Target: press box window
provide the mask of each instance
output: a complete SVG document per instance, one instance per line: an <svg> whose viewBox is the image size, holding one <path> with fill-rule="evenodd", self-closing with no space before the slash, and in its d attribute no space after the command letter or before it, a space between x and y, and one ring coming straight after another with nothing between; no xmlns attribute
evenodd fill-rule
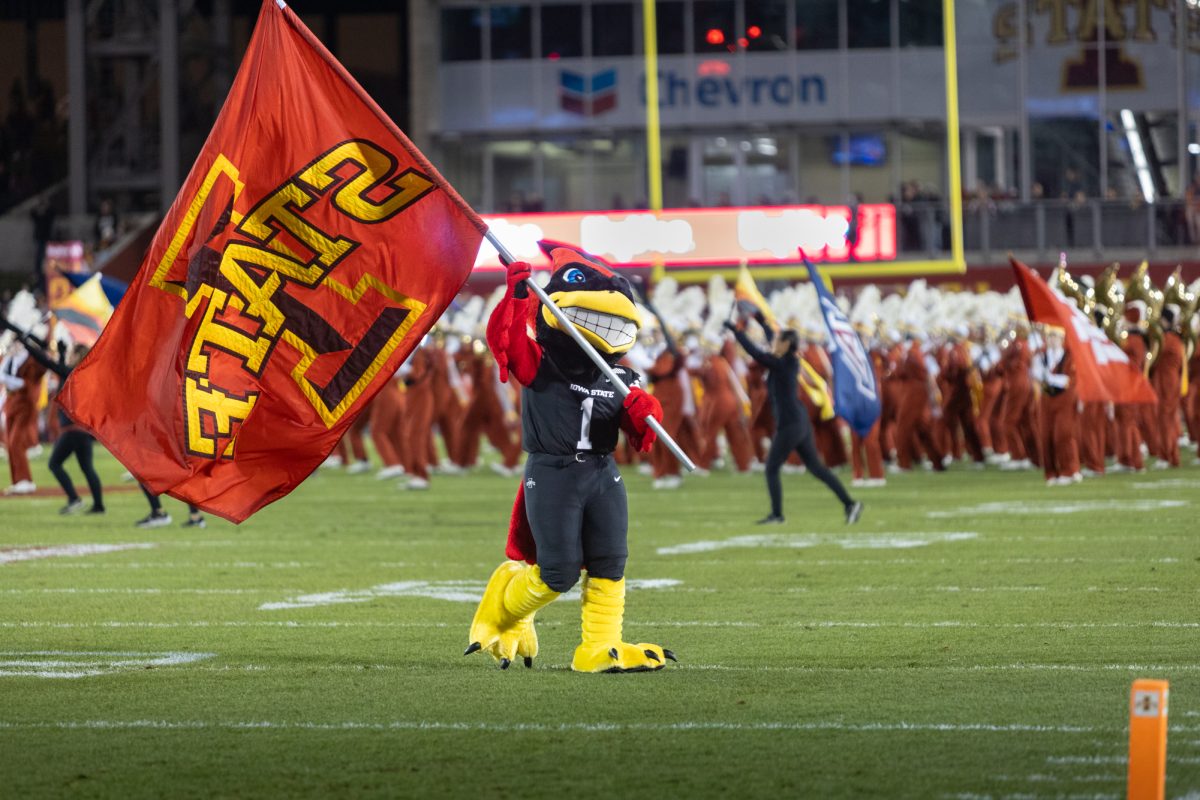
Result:
<svg viewBox="0 0 1200 800"><path fill-rule="evenodd" d="M939 47L943 45L943 7L942 0L899 0L899 43L901 47Z"/></svg>
<svg viewBox="0 0 1200 800"><path fill-rule="evenodd" d="M633 18L633 6L629 3L599 3L592 6L592 56L604 57L632 55L634 51L633 44L634 33Z"/></svg>
<svg viewBox="0 0 1200 800"><path fill-rule="evenodd" d="M693 15L695 52L702 53L734 52L738 37L735 28L735 4L726 0L697 0L693 7Z"/></svg>
<svg viewBox="0 0 1200 800"><path fill-rule="evenodd" d="M739 44L748 51L779 51L788 49L787 22L787 9L785 0L745 0L745 29L741 33Z"/></svg>
<svg viewBox="0 0 1200 800"><path fill-rule="evenodd" d="M658 51L659 55L667 55L684 54L686 50L685 17L685 7L683 2L659 2L656 6L656 20Z"/></svg>
<svg viewBox="0 0 1200 800"><path fill-rule="evenodd" d="M583 57L582 8L578 5L546 5L541 7L541 57L550 59Z"/></svg>
<svg viewBox="0 0 1200 800"><path fill-rule="evenodd" d="M891 43L891 0L847 0L848 32L848 47L853 48L888 48Z"/></svg>
<svg viewBox="0 0 1200 800"><path fill-rule="evenodd" d="M839 20L837 0L795 0L796 20L794 34L795 45L798 50L833 50L839 48Z"/></svg>
<svg viewBox="0 0 1200 800"><path fill-rule="evenodd" d="M441 57L443 62L468 61L479 61L482 56L482 10L478 8L442 8L441 13Z"/></svg>
<svg viewBox="0 0 1200 800"><path fill-rule="evenodd" d="M531 23L531 11L529 6L495 6L490 9L491 33L491 59L498 60L527 59L531 57L532 42Z"/></svg>

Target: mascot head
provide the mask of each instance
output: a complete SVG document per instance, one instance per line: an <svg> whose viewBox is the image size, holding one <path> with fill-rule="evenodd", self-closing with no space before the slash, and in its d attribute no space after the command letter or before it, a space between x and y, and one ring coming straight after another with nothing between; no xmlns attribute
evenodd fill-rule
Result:
<svg viewBox="0 0 1200 800"><path fill-rule="evenodd" d="M587 341L610 363L614 363L634 345L641 322L630 283L600 259L571 246L551 241L541 241L540 246L550 259L554 269L545 291ZM537 320L537 339L543 346L582 357L578 347L548 309L543 306Z"/></svg>

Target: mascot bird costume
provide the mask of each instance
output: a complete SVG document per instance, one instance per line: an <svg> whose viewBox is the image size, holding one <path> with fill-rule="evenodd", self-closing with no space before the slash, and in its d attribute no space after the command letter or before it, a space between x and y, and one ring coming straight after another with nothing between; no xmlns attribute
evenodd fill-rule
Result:
<svg viewBox="0 0 1200 800"><path fill-rule="evenodd" d="M660 403L638 386L639 375L615 363L633 346L640 321L629 282L600 260L565 244L541 243L555 268L545 292L630 389L625 399L527 287L531 265L515 261L507 266L507 292L488 320L487 339L505 382L511 374L522 387L523 446L529 455L511 517L505 561L493 573L472 622L466 655L482 650L491 654L505 670L517 656L530 668L539 648L533 620L536 612L576 584L585 569L582 591L582 641L574 652L571 668L584 673L660 670L675 655L655 644L622 642L628 514L625 485L611 455L621 429L637 449L648 452L656 437L645 417L662 418Z"/></svg>

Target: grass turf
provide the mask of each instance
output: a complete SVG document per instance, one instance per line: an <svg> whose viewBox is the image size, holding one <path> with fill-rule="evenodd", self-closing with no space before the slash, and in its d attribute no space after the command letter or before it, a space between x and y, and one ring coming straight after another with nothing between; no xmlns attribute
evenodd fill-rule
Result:
<svg viewBox="0 0 1200 800"><path fill-rule="evenodd" d="M207 530L183 529L184 507L166 498L173 527L138 531L131 525L147 511L140 493L111 493L105 518L57 516L61 498L0 499L0 548L74 544L149 544L151 548L0 564L0 797L490 796L529 798L570 795L888 797L1120 797L1124 794L1128 691L1137 676L1171 680L1168 798L1200 791L1200 692L1197 492L1200 470L1190 464L1180 471L1110 476L1070 487L1046 488L1037 474L969 471L890 477L887 488L857 491L868 505L860 525L847 529L834 499L811 477L784 476L787 524L762 530L751 523L766 511L762 475L691 478L679 492L652 492L647 478L626 467L631 513L629 578L679 580L674 586L629 591L625 636L671 647L682 661L657 674L582 676L566 669L578 637L578 602L562 599L538 615L542 653L533 670L498 671L487 656L461 657L473 603L407 594L415 590L471 595L499 562L515 482L488 474L435 478L428 493L401 493L389 482L325 471L239 528L211 518ZM120 466L106 456L99 461L106 484L117 485ZM71 678L27 674L91 669L102 674ZM151 663L172 653L200 657L184 664ZM43 459L35 463L37 484L53 485Z"/></svg>

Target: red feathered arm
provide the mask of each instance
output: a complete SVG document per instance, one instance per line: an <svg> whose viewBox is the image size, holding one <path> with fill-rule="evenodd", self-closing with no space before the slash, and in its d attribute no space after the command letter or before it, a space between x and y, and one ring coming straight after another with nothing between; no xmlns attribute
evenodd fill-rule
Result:
<svg viewBox="0 0 1200 800"><path fill-rule="evenodd" d="M634 386L624 400L624 413L621 419L621 427L632 445L639 451L645 453L650 451L657 435L646 421L646 416L651 416L661 424L663 417L662 407L657 399L639 387Z"/></svg>
<svg viewBox="0 0 1200 800"><path fill-rule="evenodd" d="M507 278L508 292L491 314L487 325L486 336L488 344L497 362L501 381L507 381L510 372L521 385L528 385L535 379L542 355L541 347L529 335L527 326L538 305L537 298L529 294L523 281L531 275L530 265L525 262L513 262L507 266Z"/></svg>
<svg viewBox="0 0 1200 800"><path fill-rule="evenodd" d="M510 524L505 554L510 560L519 561L524 561L530 564L536 564L536 546L526 512L524 500L524 484L520 483L510 518Z"/></svg>

